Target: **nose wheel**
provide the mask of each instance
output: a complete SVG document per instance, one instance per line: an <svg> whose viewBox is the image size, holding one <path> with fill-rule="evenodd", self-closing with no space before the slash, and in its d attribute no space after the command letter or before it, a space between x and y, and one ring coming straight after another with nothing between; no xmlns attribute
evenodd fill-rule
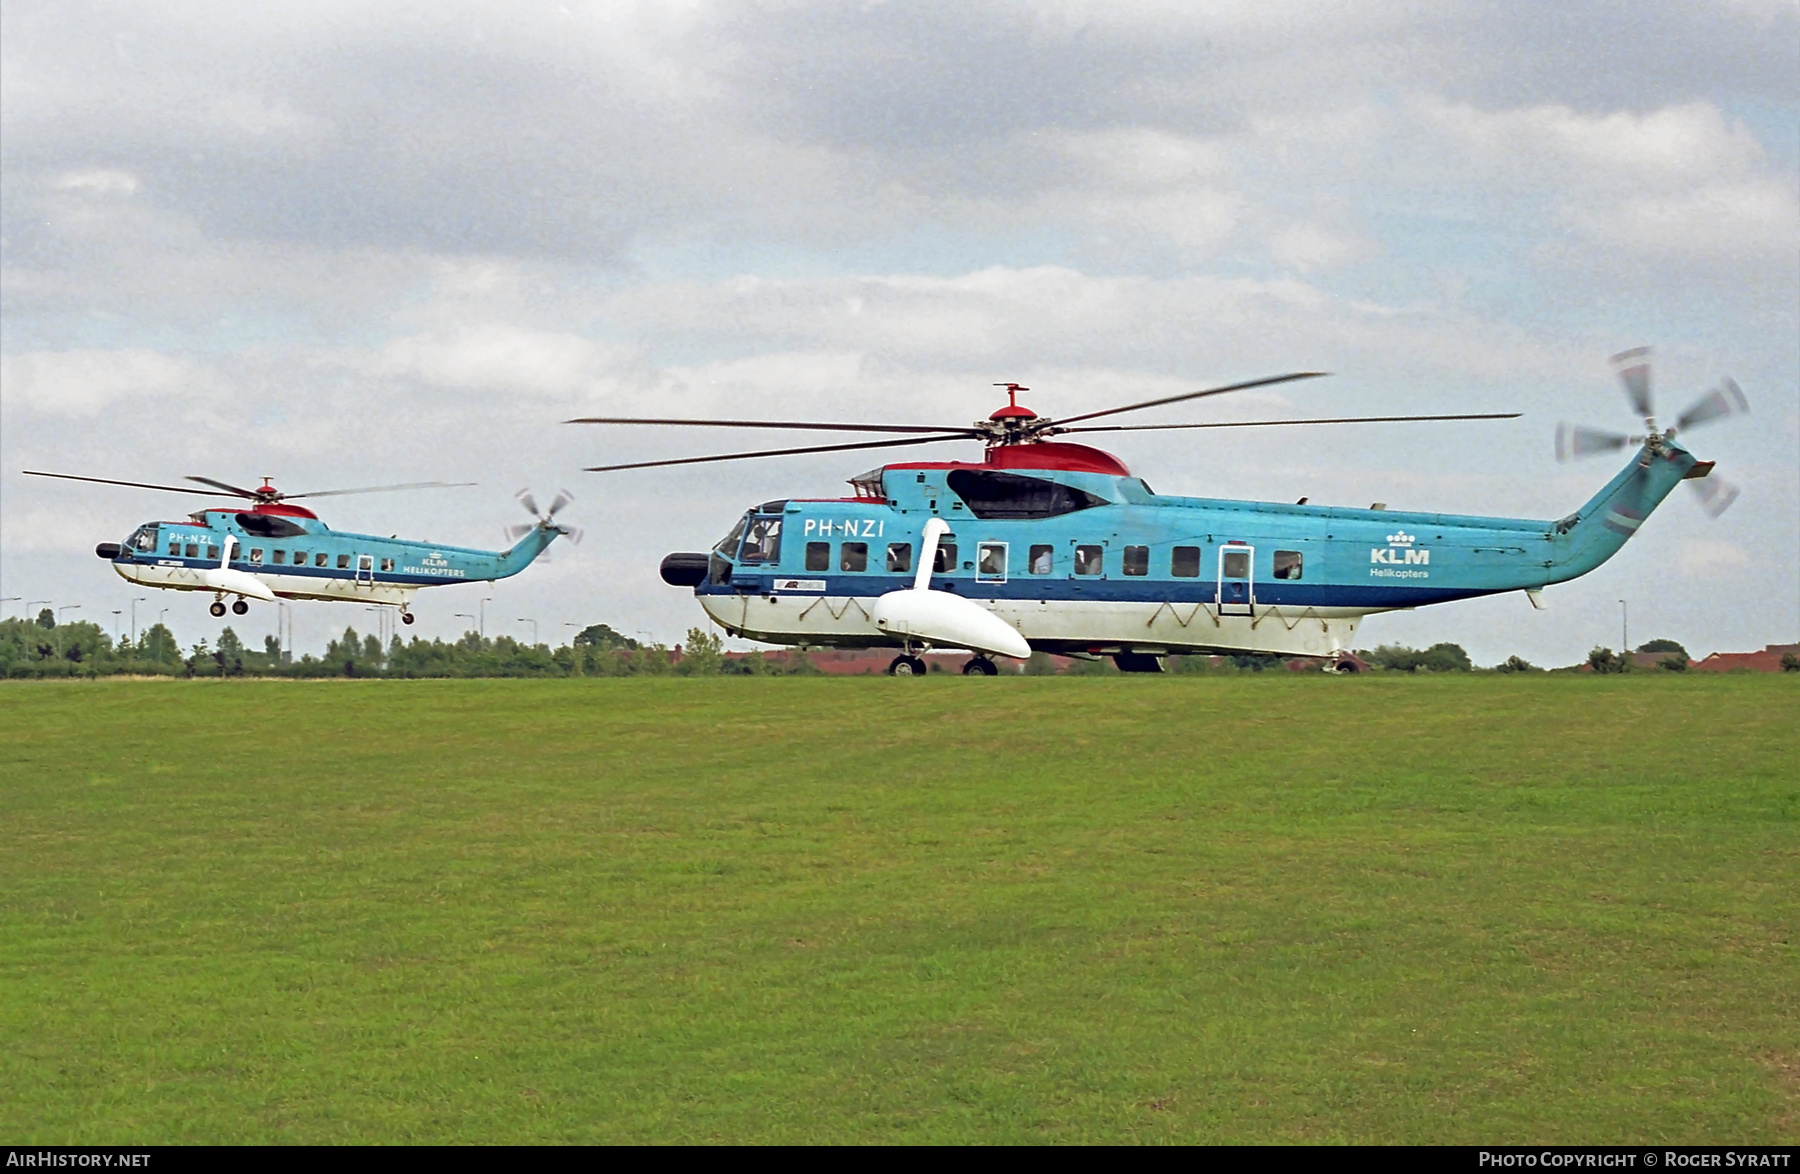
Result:
<svg viewBox="0 0 1800 1174"><path fill-rule="evenodd" d="M402 622L407 625L412 625L415 621L415 616L408 611L403 611L400 615Z"/></svg>

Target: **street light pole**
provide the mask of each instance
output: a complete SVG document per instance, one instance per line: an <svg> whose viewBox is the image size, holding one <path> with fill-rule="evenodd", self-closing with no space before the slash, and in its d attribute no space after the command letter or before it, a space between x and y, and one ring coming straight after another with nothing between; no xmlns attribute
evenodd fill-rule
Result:
<svg viewBox="0 0 1800 1174"><path fill-rule="evenodd" d="M123 616L123 609L111 609L111 613L116 617ZM117 641L121 634L118 631L118 625L120 621L115 620L115 641Z"/></svg>
<svg viewBox="0 0 1800 1174"><path fill-rule="evenodd" d="M538 642L538 622L534 619L523 617L519 617L518 622L530 623L533 628L533 648Z"/></svg>
<svg viewBox="0 0 1800 1174"><path fill-rule="evenodd" d="M456 618L478 618L475 614L467 613L453 613Z"/></svg>
<svg viewBox="0 0 1800 1174"><path fill-rule="evenodd" d="M1628 604L1626 600L1620 598L1619 602L1622 610L1622 642L1624 655L1628 661L1631 653L1628 631Z"/></svg>
<svg viewBox="0 0 1800 1174"><path fill-rule="evenodd" d="M163 636L167 631L164 621L167 612L171 608L164 608L159 611L158 620L158 630L154 658L160 664L160 643Z"/></svg>
<svg viewBox="0 0 1800 1174"><path fill-rule="evenodd" d="M32 618L30 615L30 608L35 604L41 603L48 604L53 604L53 600L47 599L42 599L38 600L30 600L25 603L25 617L28 621Z"/></svg>
<svg viewBox="0 0 1800 1174"><path fill-rule="evenodd" d="M479 613L480 613L479 620L478 635L485 640L485 603L491 601L493 597L487 597L480 600Z"/></svg>
<svg viewBox="0 0 1800 1174"><path fill-rule="evenodd" d="M135 649L137 643L136 636L136 631L135 608L137 603L148 601L148 597L136 597L131 602L131 621L132 643Z"/></svg>
<svg viewBox="0 0 1800 1174"><path fill-rule="evenodd" d="M0 618L3 618L3 604L6 602L15 602L22 601L23 597L0 597Z"/></svg>

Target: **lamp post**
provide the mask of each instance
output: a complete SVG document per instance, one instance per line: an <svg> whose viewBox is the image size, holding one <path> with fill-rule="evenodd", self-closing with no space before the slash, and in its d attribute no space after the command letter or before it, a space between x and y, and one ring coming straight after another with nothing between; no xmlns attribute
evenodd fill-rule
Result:
<svg viewBox="0 0 1800 1174"><path fill-rule="evenodd" d="M478 618L475 614L467 613L454 613L455 618Z"/></svg>
<svg viewBox="0 0 1800 1174"><path fill-rule="evenodd" d="M135 608L138 602L147 602L149 597L135 597L131 602L131 624L132 642L135 650L136 642L136 631Z"/></svg>
<svg viewBox="0 0 1800 1174"><path fill-rule="evenodd" d="M164 621L167 612L171 608L162 608L158 614L158 632L154 657L160 664L160 643L163 636L167 631Z"/></svg>
<svg viewBox="0 0 1800 1174"><path fill-rule="evenodd" d="M531 624L533 628L533 648L538 642L538 623L535 619L524 617L519 617L518 622Z"/></svg>
<svg viewBox="0 0 1800 1174"><path fill-rule="evenodd" d="M1618 601L1621 607L1622 621L1622 642L1624 655L1628 661L1631 653L1628 631L1628 604L1626 600L1620 598Z"/></svg>
<svg viewBox="0 0 1800 1174"><path fill-rule="evenodd" d="M485 640L485 604L493 599L493 597L486 597L480 600L478 627L478 635Z"/></svg>
<svg viewBox="0 0 1800 1174"><path fill-rule="evenodd" d="M3 618L3 604L6 602L15 602L22 601L23 597L0 597L0 618Z"/></svg>
<svg viewBox="0 0 1800 1174"><path fill-rule="evenodd" d="M116 619L115 622L115 641L117 641L121 635L119 628L121 621ZM111 614L118 617L123 615L123 609L111 609Z"/></svg>
<svg viewBox="0 0 1800 1174"><path fill-rule="evenodd" d="M53 600L47 599L42 599L38 600L30 600L25 603L25 619L31 620L30 610L33 605L41 603L48 604L53 604Z"/></svg>

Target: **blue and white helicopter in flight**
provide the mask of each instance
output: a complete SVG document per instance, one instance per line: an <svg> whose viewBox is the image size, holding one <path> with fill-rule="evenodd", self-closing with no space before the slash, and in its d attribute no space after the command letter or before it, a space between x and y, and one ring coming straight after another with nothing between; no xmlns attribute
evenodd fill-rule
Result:
<svg viewBox="0 0 1800 1174"><path fill-rule="evenodd" d="M1658 429L1651 404L1647 350L1638 349L1613 358L1645 432L1636 436L1563 426L1557 436L1561 458L1638 447L1630 462L1582 507L1557 520L1395 511L1158 495L1111 453L1055 437L1104 432L1405 421L1515 419L1510 413L1137 425L1087 423L1122 413L1314 377L1312 371L1277 376L1052 420L1017 404L1017 384L1005 384L1010 403L969 427L591 417L569 423L711 426L899 434L899 438L601 466L595 472L975 439L985 445L983 460L890 463L851 478L852 498L771 500L746 511L710 553L672 553L661 562L664 581L693 589L706 613L730 634L777 645L899 648L888 671L901 676L925 671L919 652L933 648L970 650L964 673L993 675L995 656L1022 658L1035 651L1114 659L1122 671L1159 672L1168 653L1253 653L1325 658L1333 668L1354 669L1346 654L1365 615L1519 590L1538 608L1541 588L1589 573L1618 551L1680 480L1692 481L1715 516L1737 495L1675 439L1677 433L1748 409L1743 394L1728 378L1666 429Z"/></svg>
<svg viewBox="0 0 1800 1174"><path fill-rule="evenodd" d="M306 599L394 606L405 624L415 622L410 603L421 588L502 579L523 571L559 537L580 532L556 522L554 517L574 499L561 491L541 514L529 490L517 497L535 521L508 527L514 546L497 552L332 530L309 509L291 503L297 499L458 486L432 482L286 494L275 489L265 477L263 487L251 490L206 477L187 477L207 489L25 470L28 475L189 494L220 492L248 500L248 505L210 506L191 513L183 520L144 523L121 543L101 542L95 550L124 579L145 587L213 593L212 616L223 617L229 609L239 616L248 613L250 600Z"/></svg>

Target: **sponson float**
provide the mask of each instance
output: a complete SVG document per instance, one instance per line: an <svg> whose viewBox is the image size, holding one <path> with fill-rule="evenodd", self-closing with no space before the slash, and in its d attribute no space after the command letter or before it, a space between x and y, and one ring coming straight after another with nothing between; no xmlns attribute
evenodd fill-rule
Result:
<svg viewBox="0 0 1800 1174"><path fill-rule="evenodd" d="M1364 616L1510 591L1524 591L1535 607L1540 588L1588 573L1614 555L1679 481L1695 480L1710 513L1722 510L1737 492L1718 481L1700 483L1713 469L1675 441L1676 432L1747 409L1742 393L1728 379L1667 430L1658 430L1650 407L1648 359L1641 349L1614 358L1647 432L1640 437L1564 427L1558 438L1563 456L1638 446L1629 463L1582 507L1560 519L1485 517L1159 495L1109 452L1051 437L1100 431L1512 418L1503 413L1147 426L1076 424L1148 407L1312 377L1300 372L1052 421L1017 404L1018 385L1007 385L1010 404L968 428L761 421L586 418L577 423L702 425L902 433L902 438L598 467L601 471L974 439L987 445L981 462L892 462L851 479L848 499L776 499L748 509L710 553L677 553L662 560L664 581L692 589L709 616L733 635L771 643L833 647L896 647L893 674L923 672L918 653L934 647L974 652L964 672L993 674L993 656L1022 657L1033 651L1111 657L1125 671L1160 671L1165 654L1250 652L1321 657L1343 665Z"/></svg>

